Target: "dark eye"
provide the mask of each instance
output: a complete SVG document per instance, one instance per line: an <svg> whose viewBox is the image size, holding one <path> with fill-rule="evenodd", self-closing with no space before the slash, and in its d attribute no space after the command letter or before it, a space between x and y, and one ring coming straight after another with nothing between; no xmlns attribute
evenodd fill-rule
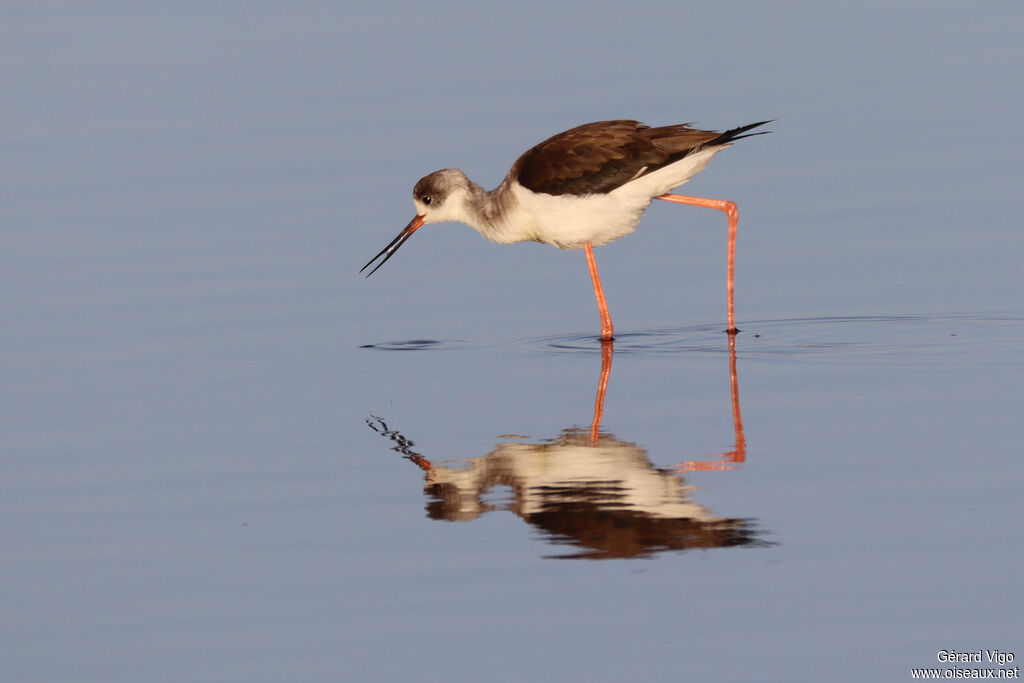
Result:
<svg viewBox="0 0 1024 683"><path fill-rule="evenodd" d="M423 195L421 199L424 204L429 205L430 205L432 201L432 197L429 195Z"/></svg>

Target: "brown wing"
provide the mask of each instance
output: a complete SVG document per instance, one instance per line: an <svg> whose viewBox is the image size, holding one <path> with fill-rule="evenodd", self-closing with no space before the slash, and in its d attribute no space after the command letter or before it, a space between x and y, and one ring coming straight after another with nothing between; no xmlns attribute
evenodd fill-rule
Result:
<svg viewBox="0 0 1024 683"><path fill-rule="evenodd" d="M685 124L653 128L636 121L619 120L585 124L554 136L540 143L521 156L509 171L526 189L550 195L607 193L635 178L672 163L705 146L724 144L743 136L738 134L763 123L753 124L721 133L694 129Z"/></svg>

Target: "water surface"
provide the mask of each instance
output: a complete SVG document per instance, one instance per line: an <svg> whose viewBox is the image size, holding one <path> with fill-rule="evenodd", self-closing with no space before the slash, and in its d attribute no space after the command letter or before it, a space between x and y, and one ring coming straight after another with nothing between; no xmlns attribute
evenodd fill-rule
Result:
<svg viewBox="0 0 1024 683"><path fill-rule="evenodd" d="M906 678L911 667L938 666L938 650L998 649L1021 656L1021 353L1024 343L1021 135L1024 22L1018 3L823 6L661 3L640 9L575 3L544 9L461 5L9 2L0 11L4 135L0 136L0 483L0 670L13 681L262 680L852 680ZM460 225L426 227L370 280L356 273L411 217L411 187L422 174L453 165L493 187L520 153L544 137L586 121L623 117L724 128L774 117L773 134L743 141L720 155L684 192L735 200L740 208L735 346L724 332L725 221L717 211L652 205L635 234L596 251L618 338L603 348L583 255L536 245L494 246Z"/></svg>

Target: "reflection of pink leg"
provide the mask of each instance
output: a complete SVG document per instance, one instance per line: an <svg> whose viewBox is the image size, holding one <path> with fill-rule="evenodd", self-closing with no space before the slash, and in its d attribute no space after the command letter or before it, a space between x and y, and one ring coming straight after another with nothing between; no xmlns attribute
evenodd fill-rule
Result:
<svg viewBox="0 0 1024 683"><path fill-rule="evenodd" d="M585 252L597 302L601 319L601 341L612 341L613 331L613 327L593 254L592 246L590 242L586 242L584 246Z"/></svg>
<svg viewBox="0 0 1024 683"><path fill-rule="evenodd" d="M735 335L729 335L730 380L732 411L734 425L735 451L721 453L711 457L719 457L725 460L707 461L686 461L675 466L674 471L678 473L701 470L724 470L733 469L737 463L745 463L746 445L739 400L737 364L735 346Z"/></svg>
<svg viewBox="0 0 1024 683"><path fill-rule="evenodd" d="M727 322L729 335L735 335L738 331L735 324L734 305L734 290L735 250L738 225L738 212L735 203L730 201L671 194L664 194L655 198L662 200L677 203L721 210L727 214L729 227L727 254Z"/></svg>
<svg viewBox="0 0 1024 683"><path fill-rule="evenodd" d="M739 399L737 363L735 347L735 336L730 334L729 343L731 396L735 441L735 450L731 456L732 461L738 463L745 462L746 444Z"/></svg>
<svg viewBox="0 0 1024 683"><path fill-rule="evenodd" d="M610 341L602 341L602 365L594 408L594 413L591 428L591 441L595 446L599 440L599 433L600 425L603 415L603 408L608 381L610 373L613 353L613 343Z"/></svg>

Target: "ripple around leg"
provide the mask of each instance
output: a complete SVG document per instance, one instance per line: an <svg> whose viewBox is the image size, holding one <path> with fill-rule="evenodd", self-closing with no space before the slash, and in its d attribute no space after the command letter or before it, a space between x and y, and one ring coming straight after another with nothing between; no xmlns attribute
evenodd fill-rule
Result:
<svg viewBox="0 0 1024 683"><path fill-rule="evenodd" d="M1017 353L1024 340L1024 317L1013 314L940 314L935 315L841 316L747 321L739 324L737 350L744 355L755 357L797 357L805 360L870 362L887 357L898 357L923 362L941 359L957 353L985 353L994 359ZM667 355L685 353L727 353L726 333L720 324L712 324L616 333L613 350L618 354ZM528 349L546 352L598 352L602 349L599 336L592 334L570 334L523 340L516 344Z"/></svg>
<svg viewBox="0 0 1024 683"><path fill-rule="evenodd" d="M631 332L625 331L616 333L613 341L615 354L669 354L697 352L727 353L727 332L718 324L666 329L657 329ZM599 335L589 334L566 334L550 337L522 340L521 345L528 349L551 352L601 352L602 344Z"/></svg>
<svg viewBox="0 0 1024 683"><path fill-rule="evenodd" d="M799 357L824 361L871 362L892 358L916 362L939 361L963 353L983 353L993 359L1014 351L1024 339L1024 318L1013 315L957 314L933 315L850 316L752 321L746 326L755 333L744 347L748 355L763 356Z"/></svg>

